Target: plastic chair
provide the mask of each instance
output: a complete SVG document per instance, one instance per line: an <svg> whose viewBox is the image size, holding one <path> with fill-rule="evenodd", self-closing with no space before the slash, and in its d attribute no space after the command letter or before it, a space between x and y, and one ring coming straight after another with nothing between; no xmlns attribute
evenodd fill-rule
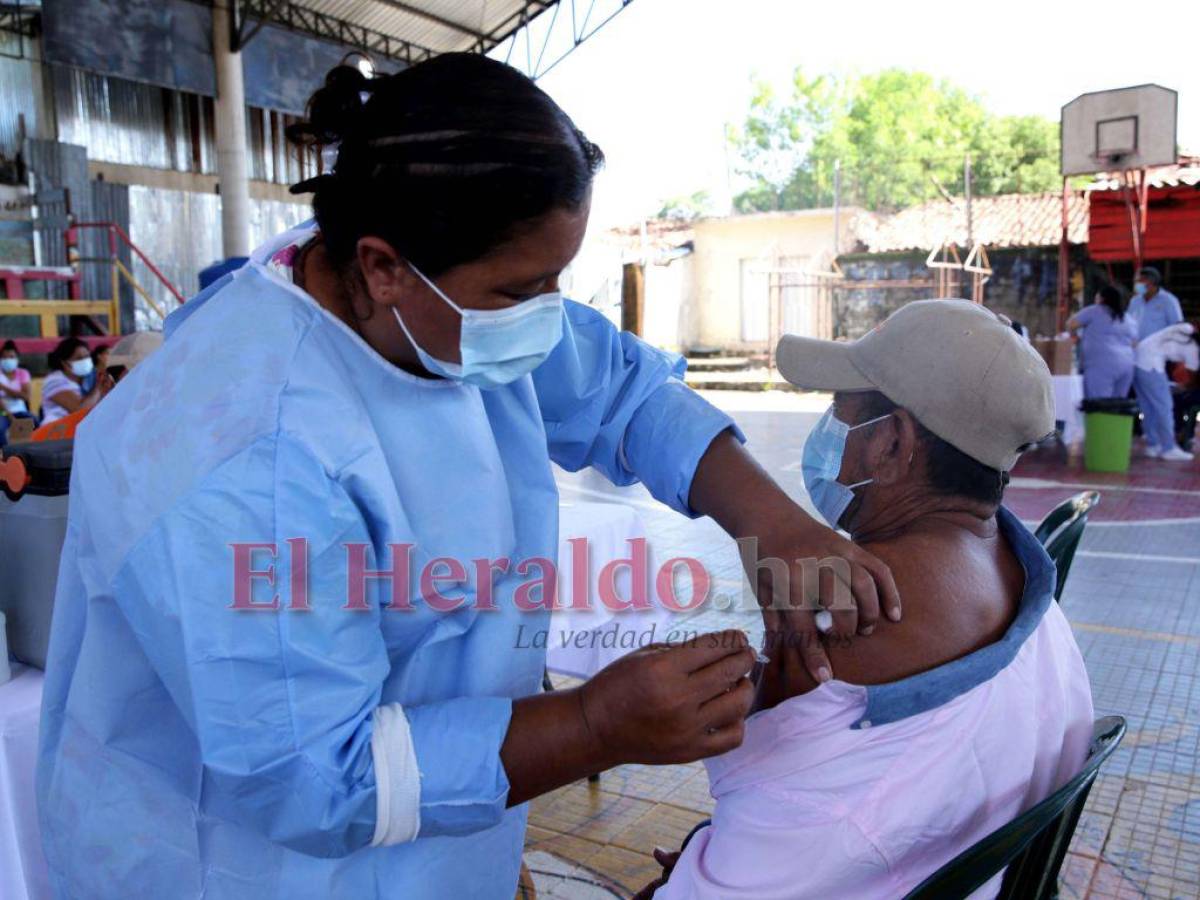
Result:
<svg viewBox="0 0 1200 900"><path fill-rule="evenodd" d="M1086 799L1101 766L1117 747L1126 732L1124 717L1110 716L1095 721L1088 758L1081 772L1059 790L953 859L907 894L904 900L946 900L950 898L965 898L1007 867L997 900L1050 900L1057 897L1057 877Z"/></svg>
<svg viewBox="0 0 1200 900"><path fill-rule="evenodd" d="M1179 443L1182 448L1186 450L1192 449L1192 445L1196 434L1198 423L1200 423L1200 405L1189 407L1182 417L1182 427L1179 436Z"/></svg>
<svg viewBox="0 0 1200 900"><path fill-rule="evenodd" d="M1079 493L1054 508L1036 528L1035 537L1040 541L1055 564L1057 571L1055 594L1056 602L1060 600L1073 559L1082 536L1089 512L1096 506L1100 499L1099 492L1092 490Z"/></svg>

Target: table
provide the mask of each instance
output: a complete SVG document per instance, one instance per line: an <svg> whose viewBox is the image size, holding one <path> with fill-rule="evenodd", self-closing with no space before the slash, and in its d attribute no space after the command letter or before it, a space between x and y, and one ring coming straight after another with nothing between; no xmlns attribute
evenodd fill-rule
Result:
<svg viewBox="0 0 1200 900"><path fill-rule="evenodd" d="M1055 411L1056 420L1064 422L1062 437L1063 443L1069 445L1082 441L1084 437L1083 416L1079 408L1083 398L1083 376L1077 375L1056 375L1052 376Z"/></svg>
<svg viewBox="0 0 1200 900"><path fill-rule="evenodd" d="M35 797L35 778L43 681L43 674L40 670L12 663L13 679L0 687L0 898L7 900L39 900L50 897L48 875L42 853Z"/></svg>
<svg viewBox="0 0 1200 900"><path fill-rule="evenodd" d="M630 539L647 537L644 526L634 508L616 503L579 503L560 506L559 579L559 599L556 606L564 606L576 600L572 590L574 572L571 539L587 538L589 551L587 583L590 587L590 608L557 608L552 612L547 639L547 668L557 673L587 678L638 646L664 639L681 616L659 604L654 587L656 568L651 558L648 593L653 607L649 609L615 612L601 602L597 588L599 576L607 562L630 557ZM621 567L614 581L617 596L630 599L631 575L629 567Z"/></svg>

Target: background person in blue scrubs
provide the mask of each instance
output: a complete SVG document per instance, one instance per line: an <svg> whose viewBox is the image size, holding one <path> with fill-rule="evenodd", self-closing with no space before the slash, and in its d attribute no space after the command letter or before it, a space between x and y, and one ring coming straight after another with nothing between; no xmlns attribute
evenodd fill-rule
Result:
<svg viewBox="0 0 1200 900"><path fill-rule="evenodd" d="M44 848L59 898L510 898L514 895L530 798L621 763L675 763L720 753L741 743L753 657L741 632L630 653L579 688L539 694L545 654L519 637L549 625L546 608L521 609L524 561L557 558L558 498L551 466L596 468L619 485L639 481L682 515L710 515L735 537L758 537L759 558L843 558L857 606L837 611L839 632L869 631L883 608L898 619L900 603L886 566L806 515L746 454L734 423L682 384L683 362L615 329L600 313L561 298L557 280L582 243L600 153L542 91L517 71L479 55L444 55L375 81L340 67L313 99L302 137L339 148L335 169L311 182L316 220L278 237L170 317L163 347L122 381L79 429L46 681L38 791ZM771 626L799 633L790 666L830 678L811 609L771 615ZM274 581L238 601L232 542L270 544ZM348 547L369 547L365 569L397 571L390 583L372 577L360 603L348 598ZM396 593L404 552L414 574L440 566L419 594ZM750 559L751 577L769 594L771 578ZM787 600L799 606L803 580L793 574ZM304 540L303 572L287 549ZM835 587L823 568L821 591L827 605Z"/></svg>
<svg viewBox="0 0 1200 900"><path fill-rule="evenodd" d="M1135 367L1134 382L1140 409L1143 415L1143 431L1146 440L1145 455L1175 461L1188 461L1193 457L1178 447L1175 436L1172 394L1166 371L1150 371ZM1162 276L1155 267L1145 266L1138 270L1134 286L1134 296L1129 305L1128 314L1137 324L1139 341L1165 328L1183 321L1181 305L1177 297L1162 287Z"/></svg>
<svg viewBox="0 0 1200 900"><path fill-rule="evenodd" d="M1133 382L1134 352L1137 324L1125 314L1125 302L1117 288L1111 285L1103 285L1097 290L1092 304L1082 309L1068 320L1067 327L1073 333L1080 332L1080 353L1084 382L1084 397L1089 398L1127 398Z"/></svg>

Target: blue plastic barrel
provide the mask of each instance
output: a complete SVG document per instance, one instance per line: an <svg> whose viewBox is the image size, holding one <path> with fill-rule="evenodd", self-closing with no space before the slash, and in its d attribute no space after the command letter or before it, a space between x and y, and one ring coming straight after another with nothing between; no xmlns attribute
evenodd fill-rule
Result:
<svg viewBox="0 0 1200 900"><path fill-rule="evenodd" d="M250 259L247 257L232 257L212 264L199 272L199 290L203 290L226 274L243 266Z"/></svg>

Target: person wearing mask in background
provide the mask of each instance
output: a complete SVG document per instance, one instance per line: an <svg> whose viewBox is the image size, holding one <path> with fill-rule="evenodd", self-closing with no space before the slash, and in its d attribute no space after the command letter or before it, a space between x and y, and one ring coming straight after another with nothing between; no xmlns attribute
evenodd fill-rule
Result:
<svg viewBox="0 0 1200 900"><path fill-rule="evenodd" d="M1175 461L1188 461L1192 456L1179 448L1175 440L1172 396L1166 372L1135 367L1134 383L1140 408L1143 416L1143 432L1146 441L1145 456ZM1162 276L1155 267L1145 266L1138 270L1134 288L1135 295L1129 304L1127 315L1137 323L1137 337L1140 342L1160 331L1183 321L1181 305L1177 297L1162 287Z"/></svg>
<svg viewBox="0 0 1200 900"><path fill-rule="evenodd" d="M43 423L55 421L80 409L92 407L100 400L111 386L111 380L106 374L98 379L90 390L84 390L83 382L94 370L94 364L86 343L71 336L60 342L48 356L50 372L43 383Z"/></svg>
<svg viewBox="0 0 1200 900"><path fill-rule="evenodd" d="M28 370L20 366L19 352L14 341L10 339L5 342L0 350L0 404L9 416L31 415L30 408L31 376Z"/></svg>
<svg viewBox="0 0 1200 900"><path fill-rule="evenodd" d="M82 387L85 394L91 391L100 375L106 372L109 364L108 360L110 347L106 345L101 345L92 350L91 355L94 370L82 381Z"/></svg>
<svg viewBox="0 0 1200 900"><path fill-rule="evenodd" d="M15 344L11 339L6 341L0 349L0 409L4 410L0 418L0 446L6 445L9 422L15 418L32 417L29 407L31 391L31 377L29 371L19 366L19 353Z"/></svg>
<svg viewBox="0 0 1200 900"><path fill-rule="evenodd" d="M1125 313L1125 303L1120 293L1114 286L1105 284L1098 289L1091 305L1081 310L1067 321L1067 327L1071 334L1080 334L1080 355L1084 381L1084 394L1086 398L1123 398L1128 395L1134 379L1134 343L1136 339L1136 325Z"/></svg>
<svg viewBox="0 0 1200 900"><path fill-rule="evenodd" d="M161 332L140 332L123 337L113 348L111 362L104 370L114 387L124 376L131 369L160 347L163 337ZM39 441L73 439L78 426L96 406L86 406L55 420L46 422L34 431L29 439L35 442ZM106 360L108 355L108 348L104 348ZM93 353L93 361L97 355Z"/></svg>

